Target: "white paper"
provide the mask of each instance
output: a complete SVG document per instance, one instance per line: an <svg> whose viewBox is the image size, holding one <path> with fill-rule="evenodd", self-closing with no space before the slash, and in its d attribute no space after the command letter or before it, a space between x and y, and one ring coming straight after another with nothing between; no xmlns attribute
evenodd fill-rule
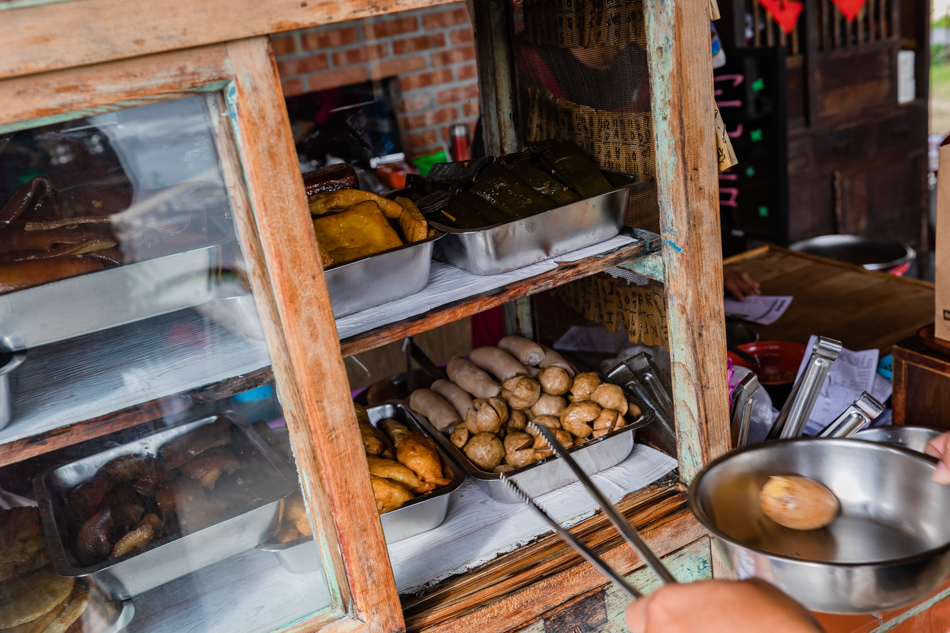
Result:
<svg viewBox="0 0 950 633"><path fill-rule="evenodd" d="M336 319L339 338L344 339L389 324L422 314L432 309L481 293L500 288L514 282L523 280L557 268L559 261L573 261L610 252L639 240L625 235L619 235L603 242L509 272L493 275L476 275L437 260L433 260L427 286L417 293L385 304Z"/></svg>
<svg viewBox="0 0 950 633"><path fill-rule="evenodd" d="M724 299L725 313L730 316L736 316L750 322L765 325L770 325L780 318L788 308L793 298L792 296L771 296L759 295L746 297L743 301L728 298Z"/></svg>
<svg viewBox="0 0 950 633"><path fill-rule="evenodd" d="M816 434L844 412L863 391L873 394L879 354L877 349L855 352L844 348L834 362L821 388L814 408L805 429L806 434ZM809 340L806 353L798 370L798 377L804 370L818 336L812 335Z"/></svg>

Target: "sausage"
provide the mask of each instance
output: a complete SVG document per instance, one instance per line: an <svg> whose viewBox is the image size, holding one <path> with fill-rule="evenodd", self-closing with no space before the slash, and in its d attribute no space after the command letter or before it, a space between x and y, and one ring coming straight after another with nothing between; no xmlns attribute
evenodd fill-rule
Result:
<svg viewBox="0 0 950 633"><path fill-rule="evenodd" d="M474 402L472 396L463 389L451 381L440 379L431 384L431 389L446 399L456 410L463 421L469 409L474 409Z"/></svg>
<svg viewBox="0 0 950 633"><path fill-rule="evenodd" d="M496 382L485 372L480 369L475 363L456 355L449 362L446 369L450 380L473 396L480 398L489 398L498 395L501 391L501 385Z"/></svg>
<svg viewBox="0 0 950 633"><path fill-rule="evenodd" d="M562 356L552 349L542 346L545 351L545 358L540 362L539 366L543 368L550 366L556 366L565 369L572 377L577 373L575 368L565 359Z"/></svg>
<svg viewBox="0 0 950 633"><path fill-rule="evenodd" d="M410 408L425 416L439 431L449 432L461 419L455 408L444 398L436 392L430 389L417 389L411 393L409 400Z"/></svg>
<svg viewBox="0 0 950 633"><path fill-rule="evenodd" d="M539 344L519 336L506 336L498 342L497 347L502 350L507 352L524 365L529 366L537 366L543 360L545 353L544 348Z"/></svg>
<svg viewBox="0 0 950 633"><path fill-rule="evenodd" d="M487 346L473 349L470 355L470 361L480 368L490 373L503 382L514 376L520 375L527 376L529 372L520 362L507 352L496 347Z"/></svg>

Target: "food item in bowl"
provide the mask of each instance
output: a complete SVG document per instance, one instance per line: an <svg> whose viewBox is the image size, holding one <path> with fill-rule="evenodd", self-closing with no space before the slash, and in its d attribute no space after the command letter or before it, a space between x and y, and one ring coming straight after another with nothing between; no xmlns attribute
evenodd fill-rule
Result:
<svg viewBox="0 0 950 633"><path fill-rule="evenodd" d="M415 473L420 479L434 487L444 486L451 483L451 479L444 477L441 461L434 440L426 437L416 431L412 431L394 419L389 418L380 421L380 426L392 437L396 447L396 459Z"/></svg>
<svg viewBox="0 0 950 633"><path fill-rule="evenodd" d="M49 563L50 559L43 534L38 509L33 507L17 507L0 511L0 582L30 573Z"/></svg>
<svg viewBox="0 0 950 633"><path fill-rule="evenodd" d="M395 201L404 209L397 219L401 233L403 237L407 242L412 243L422 241L426 239L428 234L428 226L424 217L416 206L409 199L402 197L396 197Z"/></svg>
<svg viewBox="0 0 950 633"><path fill-rule="evenodd" d="M504 382L515 376L528 376L527 369L510 354L494 346L486 346L473 349L470 353L469 357L472 363L493 375L500 381Z"/></svg>
<svg viewBox="0 0 950 633"><path fill-rule="evenodd" d="M581 196L585 198L591 197L611 191L612 187L603 174L583 151L576 145L570 142L559 142L548 148L541 154L540 163L552 171L561 180L566 183Z"/></svg>
<svg viewBox="0 0 950 633"><path fill-rule="evenodd" d="M628 403L621 387L610 383L603 383L596 388L591 394L590 399L604 409L610 409L618 412L622 415L626 413L628 409Z"/></svg>
<svg viewBox="0 0 950 633"><path fill-rule="evenodd" d="M836 496L821 483L799 476L771 476L759 493L759 504L764 514L777 523L785 527L796 530L815 530L826 526L832 522L840 511L840 505Z"/></svg>
<svg viewBox="0 0 950 633"><path fill-rule="evenodd" d="M378 513L383 514L395 510L403 506L407 502L414 498L413 493L404 486L398 482L390 479L371 475L371 480Z"/></svg>
<svg viewBox="0 0 950 633"><path fill-rule="evenodd" d="M518 375L511 378L503 383L502 398L506 400L508 404L512 409L519 410L524 410L528 409L538 402L541 396L541 386L538 381L527 376L522 376Z"/></svg>
<svg viewBox="0 0 950 633"><path fill-rule="evenodd" d="M460 356L456 356L449 360L446 370L450 380L469 393L477 398L489 398L500 394L502 387L484 371L471 361Z"/></svg>
<svg viewBox="0 0 950 633"><path fill-rule="evenodd" d="M367 460L371 476L392 480L402 485L415 494L423 494L432 490L436 486L423 482L410 468L395 460L391 460L367 456Z"/></svg>
<svg viewBox="0 0 950 633"><path fill-rule="evenodd" d="M505 455L505 450L504 446L497 436L491 433L483 432L479 432L474 434L467 443L464 448L465 455L477 466L481 469L490 472L500 464Z"/></svg>
<svg viewBox="0 0 950 633"><path fill-rule="evenodd" d="M552 365L541 370L538 376L538 380L544 392L556 396L564 396L569 392L573 381L570 374L564 369L560 367Z"/></svg>
<svg viewBox="0 0 950 633"><path fill-rule="evenodd" d="M538 344L525 338L518 336L505 336L498 342L497 347L507 352L517 359L523 365L527 366L531 365L536 366L543 360L545 353L544 349Z"/></svg>
<svg viewBox="0 0 950 633"><path fill-rule="evenodd" d="M0 629L7 629L33 621L50 612L69 597L74 587L74 579L60 576L54 572L51 566L44 567L27 575L13 578L0 583Z"/></svg>
<svg viewBox="0 0 950 633"><path fill-rule="evenodd" d="M359 185L358 177L354 168L346 163L338 163L312 170L302 175L306 194L309 199L317 194L345 189L356 189Z"/></svg>
<svg viewBox="0 0 950 633"><path fill-rule="evenodd" d="M416 389L410 396L410 407L426 416L438 430L444 431L453 428L455 424L462 420L456 408L438 393L431 389Z"/></svg>
<svg viewBox="0 0 950 633"><path fill-rule="evenodd" d="M380 208L374 201L365 201L340 212L317 217L312 221L317 242L326 249L336 265L340 264L402 246L403 242L390 224Z"/></svg>
<svg viewBox="0 0 950 633"><path fill-rule="evenodd" d="M462 420L466 418L468 410L474 409L474 401L472 396L456 384L448 380L440 379L432 382L431 389L446 399L455 409Z"/></svg>

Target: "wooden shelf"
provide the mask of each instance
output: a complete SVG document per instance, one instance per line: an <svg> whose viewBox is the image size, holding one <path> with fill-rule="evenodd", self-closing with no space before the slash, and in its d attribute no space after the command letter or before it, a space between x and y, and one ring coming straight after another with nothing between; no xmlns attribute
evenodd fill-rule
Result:
<svg viewBox="0 0 950 633"><path fill-rule="evenodd" d="M30 350L24 363L13 375L14 410L12 423L0 431L0 467L5 465L184 410L193 405L229 396L261 385L273 379L265 343L235 333L192 310L185 310Z"/></svg>
<svg viewBox="0 0 950 633"><path fill-rule="evenodd" d="M546 291L584 277L642 258L649 257L660 251L660 237L656 234L633 229L637 241L596 255L573 261L559 261L556 268L528 278L508 283L459 300L451 301L415 316L379 326L357 335L345 338L341 342L342 355L348 356L369 350L524 297Z"/></svg>

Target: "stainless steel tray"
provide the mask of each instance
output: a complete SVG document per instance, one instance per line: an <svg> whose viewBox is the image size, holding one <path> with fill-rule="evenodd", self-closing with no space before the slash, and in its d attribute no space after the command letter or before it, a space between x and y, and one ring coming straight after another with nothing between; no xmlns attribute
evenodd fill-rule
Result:
<svg viewBox="0 0 950 633"><path fill-rule="evenodd" d="M324 271L334 316L338 318L408 296L422 290L428 282L433 246L444 235L438 230L433 237L389 251L330 268Z"/></svg>
<svg viewBox="0 0 950 633"><path fill-rule="evenodd" d="M98 633L118 633L126 628L132 620L135 612L132 600L128 599L126 600L115 602L116 613L112 621L108 623L105 627L98 631ZM84 626L82 630L86 630L85 622L82 622ZM81 616L79 621L83 620L83 616ZM89 588L94 591L94 587Z"/></svg>
<svg viewBox="0 0 950 633"><path fill-rule="evenodd" d="M586 473L590 475L615 465L627 458L634 448L635 431L655 421L655 413L627 392L627 397L641 408L641 415L633 420L627 419L627 425L606 436L591 440L568 451ZM508 473L508 478L514 480L525 493L534 498L578 480L563 460L555 455ZM444 435L438 432L422 414L412 411L413 415L450 457L458 463L489 497L502 503L523 503L523 499L516 495L500 478L498 474L485 472L478 468Z"/></svg>
<svg viewBox="0 0 950 633"><path fill-rule="evenodd" d="M447 232L439 244L440 253L452 264L476 275L491 275L510 271L604 241L618 234L623 226L631 190L650 183L624 185L607 193L572 203L521 219L475 230L458 230L433 223L438 229Z"/></svg>
<svg viewBox="0 0 950 633"><path fill-rule="evenodd" d="M62 576L83 578L115 601L131 598L196 570L257 546L269 536L275 527L277 506L280 499L292 493L296 485L296 478L285 463L249 426L229 413L210 417L161 430L134 442L116 447L49 470L34 478L34 488L40 509L45 534L55 570ZM163 538L125 556L86 567L79 567L61 537L70 533L65 519L63 498L68 491L92 477L106 463L120 456L136 453L155 455L164 443L215 420L223 416L248 439L277 473L278 482L272 495L256 501L246 510L192 533Z"/></svg>
<svg viewBox="0 0 950 633"><path fill-rule="evenodd" d="M210 299L213 295L211 273L219 246L215 244L196 249L60 280L6 294L0 296L0 313L3 317L0 327L0 344L10 351L23 350L194 306Z"/></svg>
<svg viewBox="0 0 950 633"><path fill-rule="evenodd" d="M277 543L268 541L257 546L259 550L275 554L283 568L290 573L299 574L307 574L324 570L315 541L312 537L304 537L284 543Z"/></svg>

